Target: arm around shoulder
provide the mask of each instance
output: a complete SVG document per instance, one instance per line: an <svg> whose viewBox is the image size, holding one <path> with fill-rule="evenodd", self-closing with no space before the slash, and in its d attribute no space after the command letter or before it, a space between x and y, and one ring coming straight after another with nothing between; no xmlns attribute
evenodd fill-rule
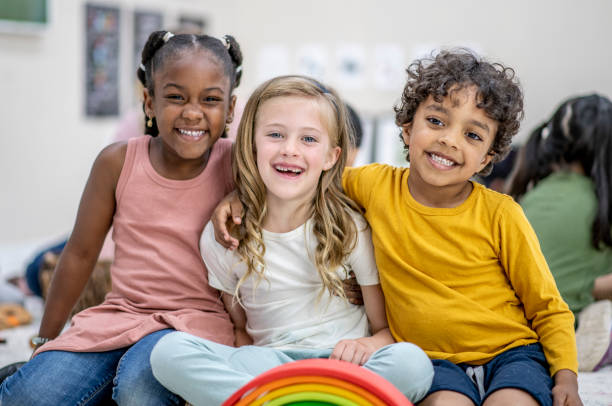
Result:
<svg viewBox="0 0 612 406"><path fill-rule="evenodd" d="M366 209L373 195L375 189L380 183L382 178L387 179L389 175L393 173L393 168L382 164L374 163L359 167L345 167L342 178L342 186L346 195L358 204L357 205Z"/></svg>

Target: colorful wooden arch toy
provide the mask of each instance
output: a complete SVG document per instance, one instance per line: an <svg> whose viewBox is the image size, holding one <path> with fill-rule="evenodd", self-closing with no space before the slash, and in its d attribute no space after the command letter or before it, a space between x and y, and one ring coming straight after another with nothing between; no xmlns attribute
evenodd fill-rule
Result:
<svg viewBox="0 0 612 406"><path fill-rule="evenodd" d="M242 387L224 402L222 406L318 406L412 406L412 404L398 389L385 379L367 369L348 362L326 359L306 359L282 365L261 374Z"/></svg>

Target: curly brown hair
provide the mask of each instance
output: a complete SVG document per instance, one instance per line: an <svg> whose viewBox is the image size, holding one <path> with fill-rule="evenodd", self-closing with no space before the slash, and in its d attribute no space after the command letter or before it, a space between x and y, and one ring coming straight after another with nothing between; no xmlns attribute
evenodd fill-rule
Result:
<svg viewBox="0 0 612 406"><path fill-rule="evenodd" d="M419 105L431 95L439 103L447 94L472 86L477 86L477 107L484 109L487 115L498 122L498 129L490 150L494 159L478 173L485 176L490 173L494 164L504 158L510 150L512 138L518 131L523 114L523 94L514 70L499 63L490 63L467 49L456 49L452 50L444 50L433 56L417 60L407 67L408 80L402 95L401 103L394 108L396 115L396 124L400 126L411 122ZM405 143L406 159L409 160L408 147Z"/></svg>

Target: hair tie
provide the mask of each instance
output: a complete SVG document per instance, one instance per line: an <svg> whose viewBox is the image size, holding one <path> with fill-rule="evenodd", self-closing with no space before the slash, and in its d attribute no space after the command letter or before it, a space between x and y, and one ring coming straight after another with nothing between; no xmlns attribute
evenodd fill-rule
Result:
<svg viewBox="0 0 612 406"><path fill-rule="evenodd" d="M171 32L169 31L164 34L163 39L164 43L169 42L167 41L175 35Z"/></svg>
<svg viewBox="0 0 612 406"><path fill-rule="evenodd" d="M139 67L142 71L146 72L146 70L145 66L141 63L139 66Z"/></svg>
<svg viewBox="0 0 612 406"><path fill-rule="evenodd" d="M224 45L227 50L229 50L231 46L231 44L228 38L228 35L224 35L222 38Z"/></svg>
<svg viewBox="0 0 612 406"><path fill-rule="evenodd" d="M562 127L564 137L570 140L571 140L570 128L569 127L571 118L573 113L573 109L571 104L567 107L561 122L561 129Z"/></svg>

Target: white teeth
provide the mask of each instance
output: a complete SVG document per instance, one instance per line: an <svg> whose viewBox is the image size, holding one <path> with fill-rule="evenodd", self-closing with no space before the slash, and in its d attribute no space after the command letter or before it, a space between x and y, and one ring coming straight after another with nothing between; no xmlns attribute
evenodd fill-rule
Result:
<svg viewBox="0 0 612 406"><path fill-rule="evenodd" d="M275 165L275 169L281 172L292 172L298 174L302 173L302 170L297 168L288 168L281 166L277 165L276 167Z"/></svg>
<svg viewBox="0 0 612 406"><path fill-rule="evenodd" d="M203 135L204 133L205 132L201 130L195 131L180 129L178 129L178 130L181 134L186 135L192 137L199 137Z"/></svg>
<svg viewBox="0 0 612 406"><path fill-rule="evenodd" d="M434 161L440 164L447 166L453 166L454 164L454 162L446 159L434 154L430 154L430 156L432 159Z"/></svg>

